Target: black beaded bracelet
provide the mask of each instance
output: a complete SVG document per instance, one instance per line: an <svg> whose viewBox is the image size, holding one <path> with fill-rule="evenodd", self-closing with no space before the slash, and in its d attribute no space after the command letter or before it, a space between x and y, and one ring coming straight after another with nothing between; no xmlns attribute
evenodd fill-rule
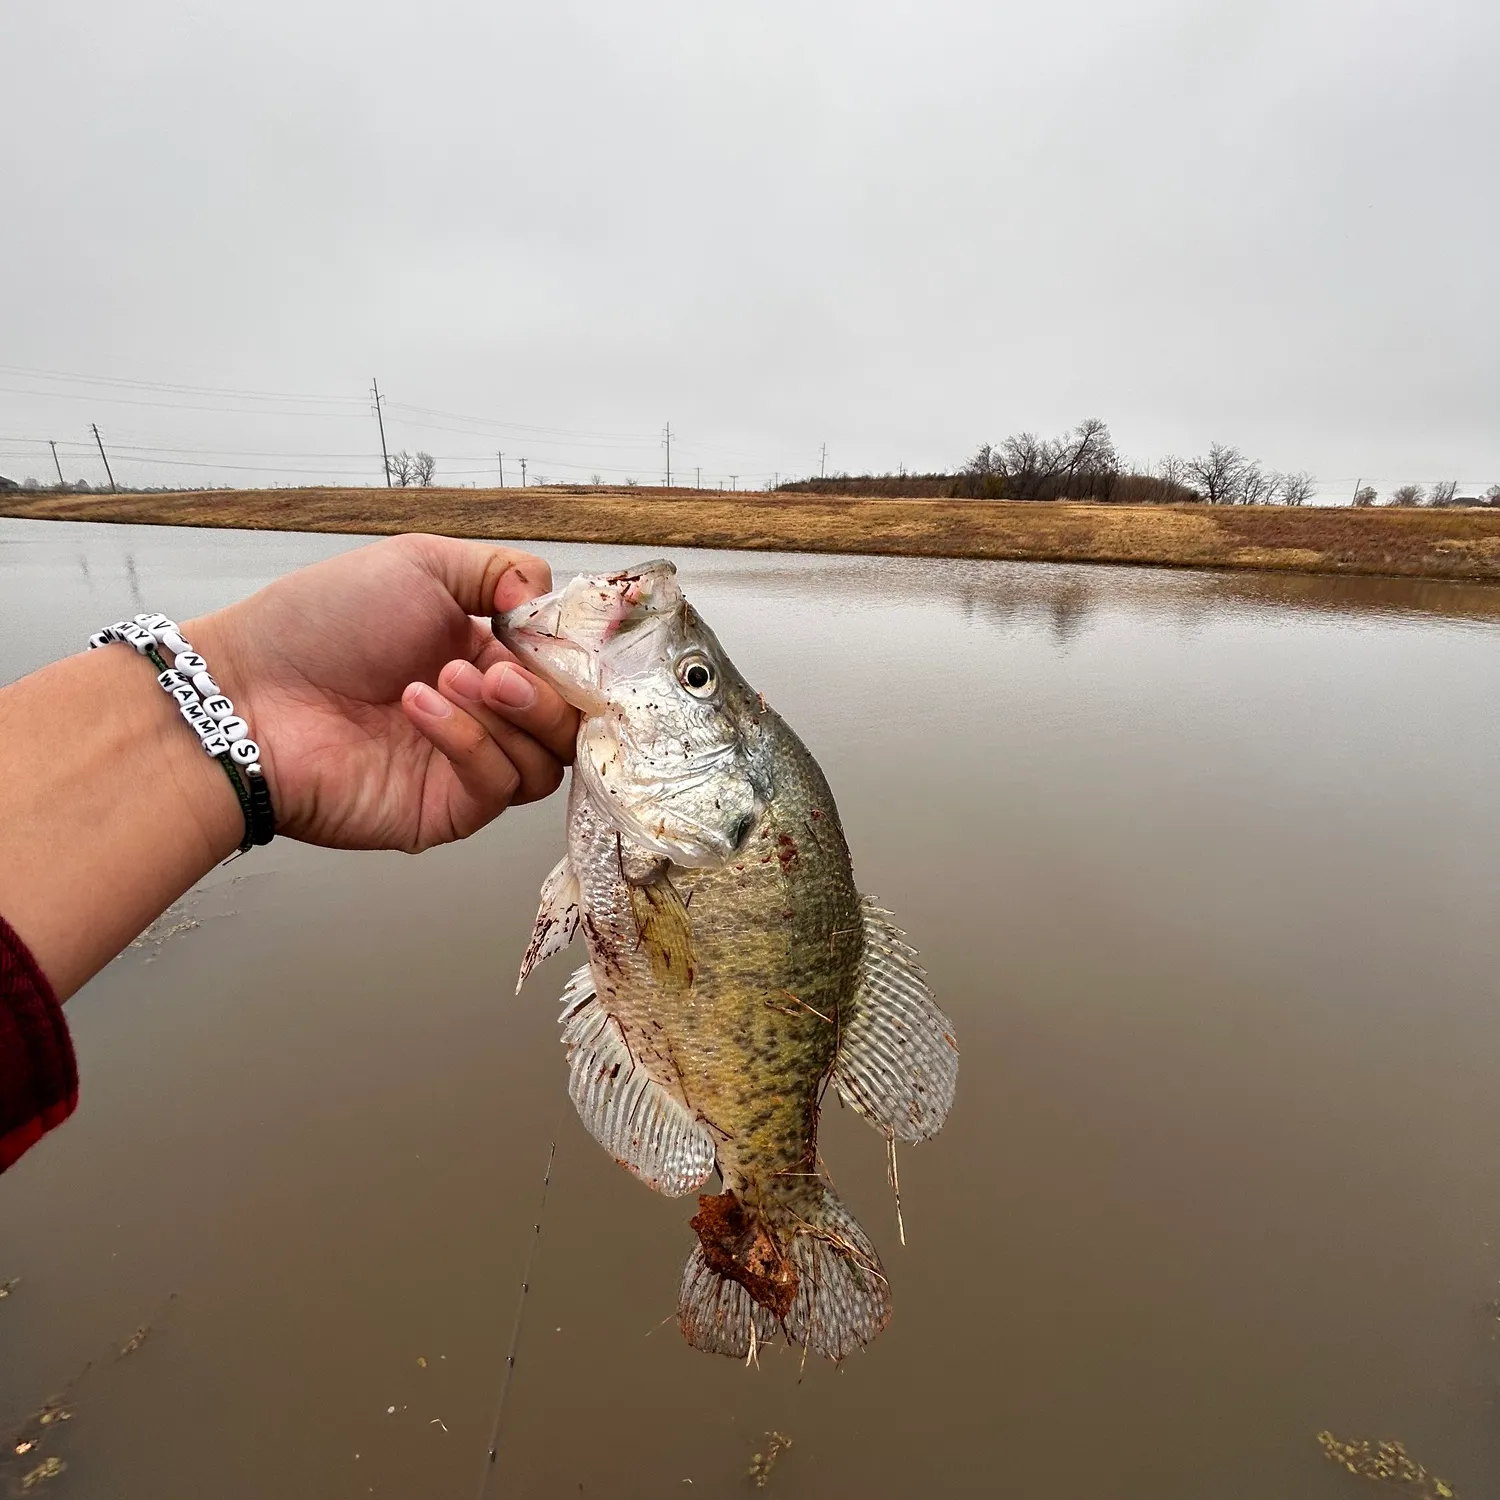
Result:
<svg viewBox="0 0 1500 1500"><path fill-rule="evenodd" d="M118 641L126 643L148 658L158 670L158 683L177 704L180 714L199 737L205 751L222 765L240 804L246 830L236 854L270 842L275 835L275 818L268 787L260 762L260 747L249 736L249 725L235 714L234 706L208 673L207 662L183 639L176 624L164 615L153 614L115 623L89 638L90 650ZM157 647L163 646L174 655L170 666Z"/></svg>

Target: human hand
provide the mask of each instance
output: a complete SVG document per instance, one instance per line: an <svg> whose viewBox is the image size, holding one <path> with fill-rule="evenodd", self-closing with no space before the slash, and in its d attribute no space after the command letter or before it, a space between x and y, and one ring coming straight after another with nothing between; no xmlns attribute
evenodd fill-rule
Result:
<svg viewBox="0 0 1500 1500"><path fill-rule="evenodd" d="M472 834L514 803L533 801L554 791L573 752L578 716L553 690L520 666L480 620L549 591L551 571L542 559L513 549L431 535L407 535L382 541L299 570L233 606L182 626L252 729L272 796L279 833L307 842L341 848L391 848L414 852Z"/></svg>

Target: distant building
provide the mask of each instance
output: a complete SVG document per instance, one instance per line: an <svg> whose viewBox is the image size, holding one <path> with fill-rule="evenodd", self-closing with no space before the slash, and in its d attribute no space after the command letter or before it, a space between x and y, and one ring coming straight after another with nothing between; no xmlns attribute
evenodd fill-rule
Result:
<svg viewBox="0 0 1500 1500"><path fill-rule="evenodd" d="M1 475L0 476L0 491L20 490L21 486L18 482Z"/></svg>

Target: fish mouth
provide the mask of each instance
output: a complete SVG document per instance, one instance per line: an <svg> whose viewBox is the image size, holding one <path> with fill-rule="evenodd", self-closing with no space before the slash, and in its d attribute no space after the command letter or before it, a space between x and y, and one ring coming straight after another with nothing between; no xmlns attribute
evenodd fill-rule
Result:
<svg viewBox="0 0 1500 1500"><path fill-rule="evenodd" d="M523 666L554 688L572 706L587 715L602 713L608 702L599 689L597 667L593 653L561 632L562 591L555 591L505 613L493 615L491 623L495 636Z"/></svg>
<svg viewBox="0 0 1500 1500"><path fill-rule="evenodd" d="M600 714L609 706L601 685L600 656L615 637L679 609L683 600L672 562L661 560L611 574L576 577L560 588L492 618L493 633L523 664L555 688L564 699L585 714Z"/></svg>

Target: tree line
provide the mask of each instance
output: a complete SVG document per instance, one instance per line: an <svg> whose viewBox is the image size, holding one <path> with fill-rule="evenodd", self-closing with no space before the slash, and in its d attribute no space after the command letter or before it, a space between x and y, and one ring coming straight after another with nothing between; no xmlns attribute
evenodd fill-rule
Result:
<svg viewBox="0 0 1500 1500"><path fill-rule="evenodd" d="M786 482L778 490L1000 499L1016 501L1078 501L1131 504L1204 503L1218 505L1262 505L1303 506L1315 498L1316 478L1306 471L1285 472L1271 469L1232 444L1212 443L1206 453L1192 457L1169 456L1150 464L1129 464L1119 452L1105 421L1088 417L1060 436L1048 437L1025 431L979 447L956 474L847 476ZM1458 496L1456 480L1430 486L1404 485L1393 490L1383 503L1394 505L1500 504L1500 484L1492 485L1482 497ZM1375 505L1381 499L1373 487L1360 485L1352 501L1357 506Z"/></svg>

